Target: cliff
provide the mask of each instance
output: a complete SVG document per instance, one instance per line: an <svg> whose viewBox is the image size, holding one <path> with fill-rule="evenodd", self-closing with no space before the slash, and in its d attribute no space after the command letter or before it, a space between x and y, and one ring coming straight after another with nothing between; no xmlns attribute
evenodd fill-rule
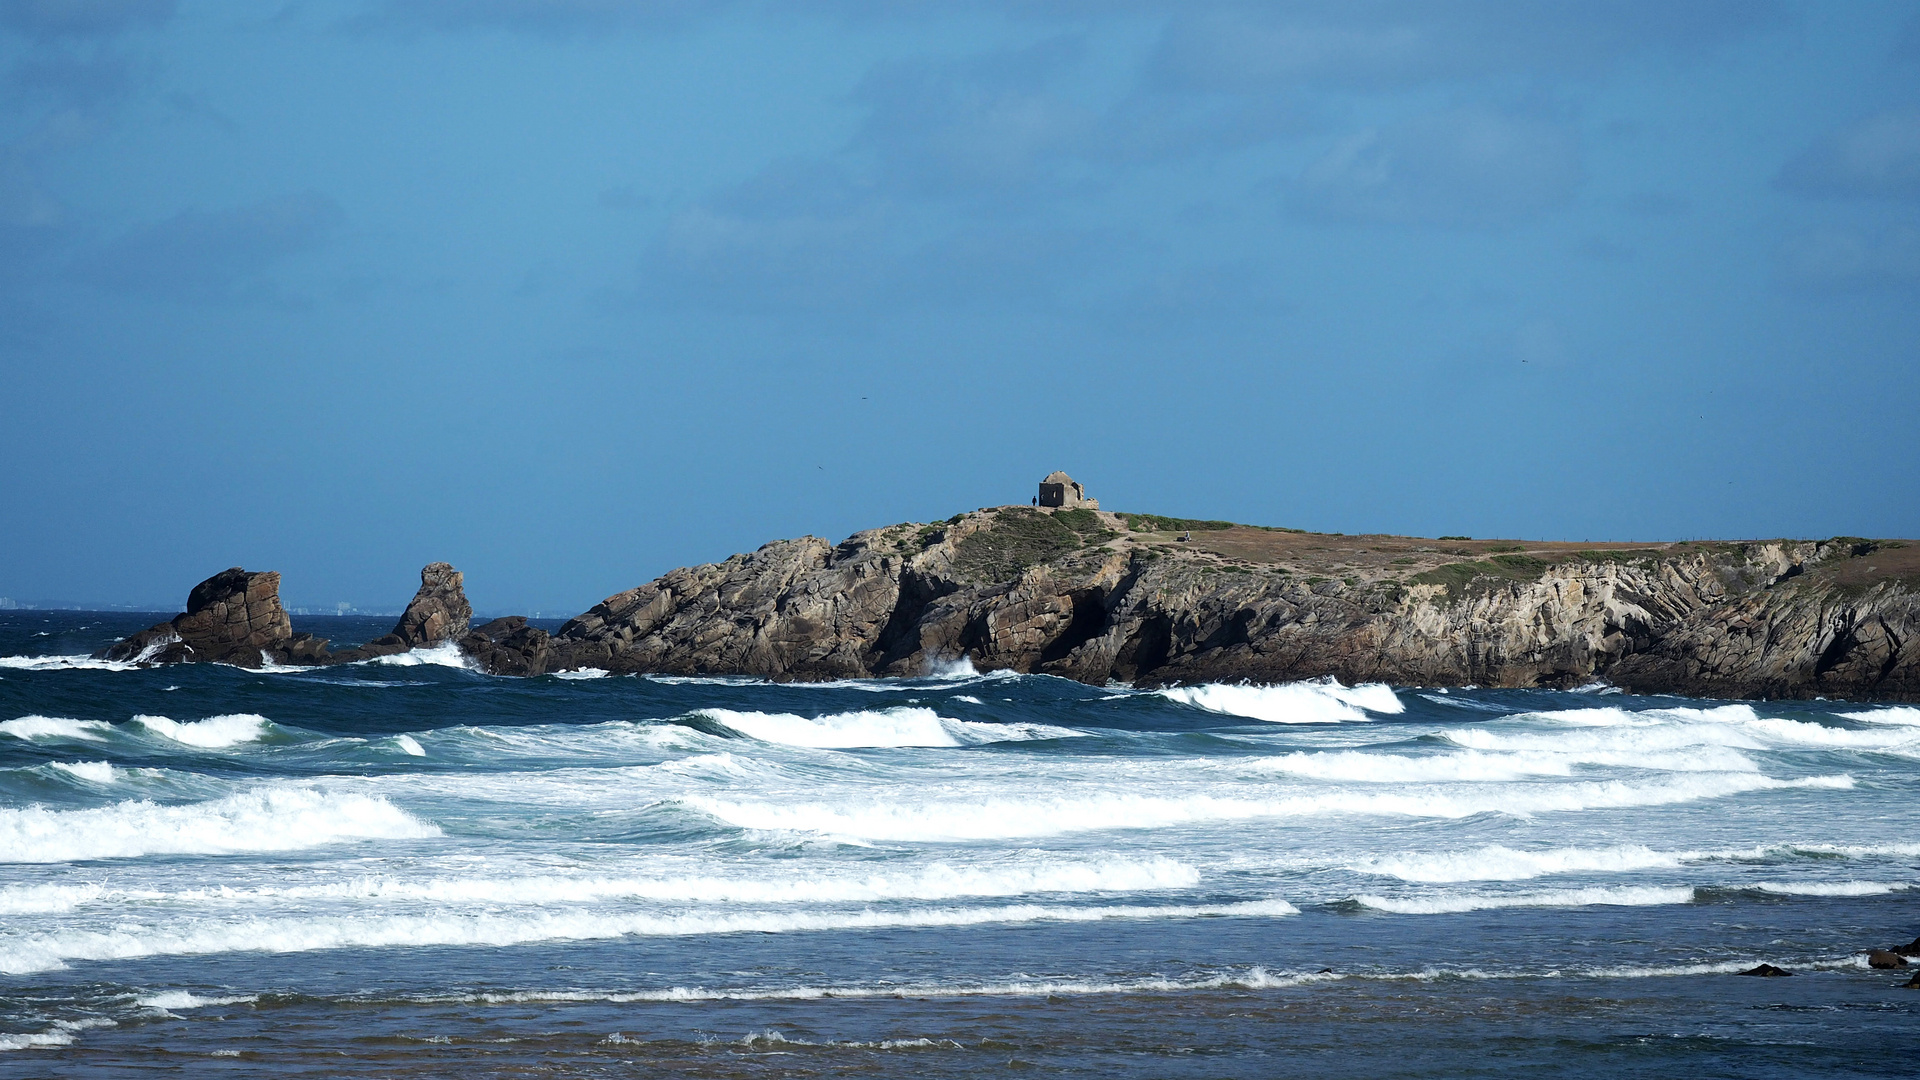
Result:
<svg viewBox="0 0 1920 1080"><path fill-rule="evenodd" d="M1920 544L1867 540L1591 545L1344 536L1099 512L1002 506L927 525L906 524L862 532L837 545L812 537L779 541L720 563L684 568L607 599L550 636L511 619L477 629L461 643L489 669L529 674L571 668L808 680L919 674L941 661L968 657L977 668L1050 673L1086 682L1283 681L1323 676L1400 684L1570 687L1598 679L1639 692L1731 697L1836 697L1920 701Z"/></svg>

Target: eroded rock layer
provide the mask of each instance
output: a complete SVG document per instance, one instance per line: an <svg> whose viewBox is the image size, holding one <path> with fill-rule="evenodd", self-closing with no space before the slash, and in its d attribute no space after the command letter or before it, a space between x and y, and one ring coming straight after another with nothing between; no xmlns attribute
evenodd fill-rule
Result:
<svg viewBox="0 0 1920 1080"><path fill-rule="evenodd" d="M812 537L775 542L720 563L684 568L607 599L548 637L521 626L519 644L469 648L488 668L526 673L575 668L809 680L919 674L964 656L978 668L1050 673L1087 682L1283 681L1322 676L1410 685L1573 686L1599 679L1639 692L1719 696L1920 699L1920 550L1895 541L1708 543L1605 548L1332 536L1074 510L1053 512L1015 507L984 510L935 525L903 525L860 533L837 545Z"/></svg>

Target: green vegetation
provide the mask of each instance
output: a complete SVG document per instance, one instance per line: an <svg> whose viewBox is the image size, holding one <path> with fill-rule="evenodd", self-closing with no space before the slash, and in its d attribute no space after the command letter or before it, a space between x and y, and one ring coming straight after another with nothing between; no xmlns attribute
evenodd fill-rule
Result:
<svg viewBox="0 0 1920 1080"><path fill-rule="evenodd" d="M1639 565L1658 558L1660 553L1653 549L1617 549L1613 550L1583 550L1575 553L1579 559L1592 563L1610 563Z"/></svg>
<svg viewBox="0 0 1920 1080"><path fill-rule="evenodd" d="M1860 537L1846 536L1835 536L1826 541L1829 544L1846 548L1848 557L1861 557L1882 549L1882 545L1874 540Z"/></svg>
<svg viewBox="0 0 1920 1080"><path fill-rule="evenodd" d="M1127 522L1130 531L1141 532L1219 531L1234 528L1234 522L1175 518L1149 514L1122 513L1117 515ZM1092 511L1069 511L1091 515Z"/></svg>
<svg viewBox="0 0 1920 1080"><path fill-rule="evenodd" d="M1484 550L1495 553L1504 552L1521 552L1525 550L1524 545L1512 544L1506 544L1502 545L1492 545Z"/></svg>
<svg viewBox="0 0 1920 1080"><path fill-rule="evenodd" d="M1063 514L1048 514L1024 507L1002 510L995 515L990 524L967 536L956 545L955 570L958 575L979 582L997 582L1013 579L1030 567L1051 561L1079 549L1090 541L1062 520Z"/></svg>
<svg viewBox="0 0 1920 1080"><path fill-rule="evenodd" d="M1404 557L1392 560L1391 565L1400 566L1412 565L1418 562L1417 558L1409 557Z"/></svg>
<svg viewBox="0 0 1920 1080"><path fill-rule="evenodd" d="M1413 576L1409 580L1414 583L1445 586L1450 601L1456 601L1468 595L1471 589L1477 586L1483 590L1508 582L1528 582L1537 580L1548 564L1544 561L1523 555L1503 554L1488 560L1448 564Z"/></svg>
<svg viewBox="0 0 1920 1080"><path fill-rule="evenodd" d="M1462 541L1472 540L1473 538L1469 536L1459 535L1444 535L1437 538L1441 540Z"/></svg>

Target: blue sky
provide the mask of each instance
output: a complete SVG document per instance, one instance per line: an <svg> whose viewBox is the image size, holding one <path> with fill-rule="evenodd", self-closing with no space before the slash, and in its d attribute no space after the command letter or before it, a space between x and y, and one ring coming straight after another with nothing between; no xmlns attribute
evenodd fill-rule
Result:
<svg viewBox="0 0 1920 1080"><path fill-rule="evenodd" d="M0 19L0 596L176 604L191 584L226 565L281 569L291 604L399 604L428 560L454 561L479 607L573 611L669 569L807 532L825 536L1028 498L1040 475L1065 467L1108 507L1329 530L1570 539L1920 534L1920 3L1689 2L983 2L504 0L251 3L9 0Z"/></svg>

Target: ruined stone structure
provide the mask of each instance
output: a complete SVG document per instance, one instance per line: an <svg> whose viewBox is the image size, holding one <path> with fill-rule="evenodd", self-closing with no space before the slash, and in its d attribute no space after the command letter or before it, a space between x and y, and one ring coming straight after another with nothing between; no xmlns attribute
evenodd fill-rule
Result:
<svg viewBox="0 0 1920 1080"><path fill-rule="evenodd" d="M1086 498L1083 486L1063 471L1055 471L1040 482L1037 503L1039 507L1072 509L1081 508L1098 510L1098 500Z"/></svg>

